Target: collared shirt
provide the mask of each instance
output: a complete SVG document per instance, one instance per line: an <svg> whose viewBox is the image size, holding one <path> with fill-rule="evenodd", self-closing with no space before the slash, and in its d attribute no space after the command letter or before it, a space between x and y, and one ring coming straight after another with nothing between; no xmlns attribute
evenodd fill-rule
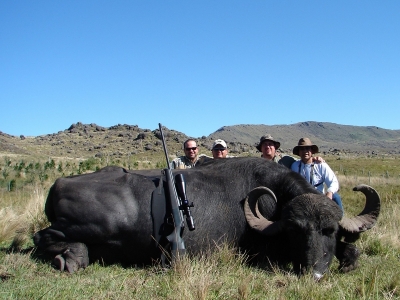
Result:
<svg viewBox="0 0 400 300"><path fill-rule="evenodd" d="M332 169L331 169L327 163L321 163L313 164L315 163L308 164L304 164L301 160L297 160L291 165L291 170L296 172L300 174L317 189L321 192L325 194L325 190L324 183L327 188L326 192L330 192L334 193L338 192L339 188L339 184L336 176Z"/></svg>
<svg viewBox="0 0 400 300"><path fill-rule="evenodd" d="M207 156L203 154L199 154L193 162L185 156L181 156L174 159L171 163L172 168L175 169L183 169L192 168L196 166L200 159L206 159L207 157Z"/></svg>
<svg viewBox="0 0 400 300"><path fill-rule="evenodd" d="M172 168L175 169L180 169L193 168L196 164L198 160L198 155L196 158L193 162L185 156L181 156L176 158L172 161Z"/></svg>

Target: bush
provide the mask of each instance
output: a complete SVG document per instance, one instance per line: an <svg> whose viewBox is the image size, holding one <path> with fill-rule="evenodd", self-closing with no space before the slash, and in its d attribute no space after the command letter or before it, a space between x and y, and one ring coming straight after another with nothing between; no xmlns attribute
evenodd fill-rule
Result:
<svg viewBox="0 0 400 300"><path fill-rule="evenodd" d="M9 186L8 190L10 191L14 191L16 188L16 181L17 180L13 179L9 182Z"/></svg>
<svg viewBox="0 0 400 300"><path fill-rule="evenodd" d="M79 163L78 174L81 174L86 171L95 171L98 163L98 160L95 158L90 158L88 159Z"/></svg>

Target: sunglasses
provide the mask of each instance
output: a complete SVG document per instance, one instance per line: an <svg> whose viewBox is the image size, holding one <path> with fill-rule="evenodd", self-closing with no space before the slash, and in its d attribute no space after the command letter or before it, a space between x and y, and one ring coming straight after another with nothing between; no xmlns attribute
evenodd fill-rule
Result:
<svg viewBox="0 0 400 300"><path fill-rule="evenodd" d="M312 151L312 147L308 146L302 146L304 147L299 147L299 151L306 151L304 152Z"/></svg>
<svg viewBox="0 0 400 300"><path fill-rule="evenodd" d="M189 148L185 148L186 151L190 151L190 150L194 151L198 148L196 147L193 147Z"/></svg>
<svg viewBox="0 0 400 300"><path fill-rule="evenodd" d="M214 148L213 151L221 151L221 152L227 149L225 148Z"/></svg>

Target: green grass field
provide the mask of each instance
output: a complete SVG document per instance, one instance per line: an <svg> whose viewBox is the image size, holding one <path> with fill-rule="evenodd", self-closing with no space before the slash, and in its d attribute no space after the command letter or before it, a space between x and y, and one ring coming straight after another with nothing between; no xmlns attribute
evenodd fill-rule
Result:
<svg viewBox="0 0 400 300"><path fill-rule="evenodd" d="M268 271L248 266L245 255L239 254L230 245L222 245L219 251L200 257L187 257L178 262L172 269L164 270L158 265L146 268L124 268L118 265L106 266L99 262L73 274L62 273L53 269L48 261L42 261L35 258L31 237L34 232L48 225L43 212L44 203L49 188L55 178L72 173L76 174L92 171L105 165L104 161L85 161L71 160L67 166L66 161L54 160L54 165L48 160L47 168L45 161L39 161L26 169L28 161L20 168L21 158L9 158L10 163L5 159L1 162L0 189L0 299L400 299L400 202L399 198L400 182L400 158L346 158L326 157L327 162L337 174L341 185L341 193L347 216L358 214L363 209L364 199L363 194L353 192L352 188L361 182L373 186L381 196L382 207L377 226L363 234L356 244L361 251L358 270L343 274L337 271L338 262L334 260L330 272L320 282L316 282L309 276L298 277L286 270L276 269ZM136 161L133 157L130 161L121 161L117 164L133 168L154 168L162 167L162 159ZM10 189L11 180L15 181ZM4 176L5 169L8 175Z"/></svg>

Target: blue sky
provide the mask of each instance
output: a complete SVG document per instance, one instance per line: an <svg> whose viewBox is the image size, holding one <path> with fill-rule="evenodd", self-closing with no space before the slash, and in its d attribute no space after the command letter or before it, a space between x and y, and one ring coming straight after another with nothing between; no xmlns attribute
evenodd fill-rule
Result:
<svg viewBox="0 0 400 300"><path fill-rule="evenodd" d="M0 98L1 107L0 131L14 135L34 136L58 132L77 122L92 123L107 127L118 124L137 125L141 128L156 129L159 123L193 137L208 135L223 126L243 124L263 124L270 125L291 124L304 121L315 121L364 126L372 125L388 129L399 129L400 95L400 1L237 1L233 0L225 1L88 1L21 1L2 0L0 4Z"/></svg>

